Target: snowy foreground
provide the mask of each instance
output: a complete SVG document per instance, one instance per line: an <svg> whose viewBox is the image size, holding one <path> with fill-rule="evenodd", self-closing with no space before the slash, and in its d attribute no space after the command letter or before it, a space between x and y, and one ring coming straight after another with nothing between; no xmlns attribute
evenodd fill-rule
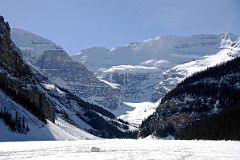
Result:
<svg viewBox="0 0 240 160"><path fill-rule="evenodd" d="M22 159L20 160L28 159L32 159L36 160L43 159L82 159L119 159L123 160L130 159L137 159L135 160L144 159L225 159L229 160L234 159L240 159L240 142L230 141L190 141L168 140L117 140L91 140L69 141L57 141L23 142L4 142L0 143L0 159Z"/></svg>

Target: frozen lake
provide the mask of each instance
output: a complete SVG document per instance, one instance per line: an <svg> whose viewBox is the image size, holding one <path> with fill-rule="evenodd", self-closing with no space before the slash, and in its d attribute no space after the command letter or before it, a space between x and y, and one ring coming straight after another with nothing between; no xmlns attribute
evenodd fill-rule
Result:
<svg viewBox="0 0 240 160"><path fill-rule="evenodd" d="M222 159L230 160L233 159L235 160L240 159L240 142L232 141L189 141L167 140L120 140L116 139L114 140L92 140L70 141L53 141L31 142L0 142L0 160L9 160L13 159L15 160L19 159L20 160L32 159L37 160L41 159L45 160L62 159L62 160L69 159L69 160L76 159L80 160L89 159L99 159L97 160L106 159L119 159L123 160L128 159L134 159L138 160L143 159L164 159L168 160L173 159Z"/></svg>

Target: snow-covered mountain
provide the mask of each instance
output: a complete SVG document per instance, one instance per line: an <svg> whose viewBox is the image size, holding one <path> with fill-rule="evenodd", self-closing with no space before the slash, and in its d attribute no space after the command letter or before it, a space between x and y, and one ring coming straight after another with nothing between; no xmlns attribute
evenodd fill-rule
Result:
<svg viewBox="0 0 240 160"><path fill-rule="evenodd" d="M170 135L174 135L179 138L188 139L194 138L221 139L230 138L235 129L238 130L237 125L232 125L235 118L239 119L235 115L229 116L235 112L238 112L240 90L239 86L240 48L240 37L234 40L233 40L229 34L223 34L220 46L220 51L215 54L204 56L200 59L177 65L163 73L163 76L155 93L155 99L157 100L161 99L161 102L154 113L144 120L140 127L140 135L145 136L152 134L162 137ZM220 121L224 119L225 125L234 126L224 130L227 126L220 126L224 124ZM210 127L204 131L203 127ZM213 119L211 115L215 115Z"/></svg>
<svg viewBox="0 0 240 160"><path fill-rule="evenodd" d="M12 41L10 35L10 27L8 23L4 21L4 17L0 16L0 100L0 126L1 124L0 137L1 140L38 140L71 139L91 139L95 137L83 131L84 130L101 137L121 137L126 136L126 132L128 132L131 126L130 126L123 121L118 119L111 113L105 109L97 105L92 104L85 101L71 92L52 83L46 76L30 63L24 60L20 49L18 49Z"/></svg>
<svg viewBox="0 0 240 160"><path fill-rule="evenodd" d="M239 45L240 41L240 37L235 40L235 41L231 39L231 35L227 34L223 34L221 42L220 51L214 54L208 55L196 60L181 64L177 65L163 73L163 76L153 96L153 100L158 100L163 97L166 93L174 88L179 83L184 79L188 77L197 72L202 71L208 68L216 65L230 60L239 56L240 56L240 47Z"/></svg>
<svg viewBox="0 0 240 160"><path fill-rule="evenodd" d="M222 62L231 58L231 56L225 56L219 53L226 53L226 50L232 50L230 46L238 42L232 42L238 38L233 34L209 35L198 35L186 37L170 36L164 36L138 43L131 43L125 46L109 49L102 47L95 47L82 50L78 55L72 56L72 60L63 49L52 42L44 39L31 33L22 30L14 29L12 37L19 47L24 50L24 57L51 79L51 81L88 101L96 103L111 109L116 109L113 113L123 119L128 121L132 124L139 125L141 121L154 111L153 106L158 106L154 103L152 104L144 102L156 102L164 96L169 91L176 86L176 84L186 77L191 75L184 72L184 75L172 71L182 65L189 70L193 68L192 64L198 61L196 65L198 69L194 69L195 72ZM213 55L212 59L206 61L213 61L215 53L220 61L208 62L199 62L207 57L212 57L206 55ZM92 72L87 72L82 63L86 65ZM29 40L20 41L23 36L29 37ZM132 115L136 115L137 112L138 116L133 116L137 119L128 116ZM73 59L81 63L81 64L72 61ZM127 103L121 104L122 99ZM94 78L93 71L98 78ZM149 112L147 108L152 108ZM84 76L76 76L78 75L86 75ZM141 104L144 104L141 108ZM118 109L116 106L120 106Z"/></svg>
<svg viewBox="0 0 240 160"><path fill-rule="evenodd" d="M162 63L178 64L196 58L202 57L202 55L206 55L216 53L219 49L221 41L221 35L198 35L189 37L167 36L163 36L148 40L143 42L135 43L131 43L125 46L108 49L99 47L95 47L87 49L82 50L75 56L73 56L75 60L77 60L85 64L90 70L95 72L101 68L109 68L114 66L123 65L138 65L142 64L149 65L158 65L162 66Z"/></svg>
<svg viewBox="0 0 240 160"><path fill-rule="evenodd" d="M22 50L24 58L30 62L34 66L48 77L51 81L55 83L59 86L68 90L89 102L97 104L109 109L116 109L122 102L120 93L120 89L116 86L111 85L109 82L106 82L95 77L93 73L86 68L83 64L73 61L69 55L59 46L49 40L43 38L30 32L19 29L14 28L11 32L11 36L15 44Z"/></svg>
<svg viewBox="0 0 240 160"><path fill-rule="evenodd" d="M237 52L221 52L215 56L209 57L201 61L204 65L210 61L215 63L224 59L219 59L219 54L221 58L225 58L228 61L206 69L206 70L192 74L190 77L186 78L162 98L160 103L155 112L142 122L140 129L140 136L147 136L151 134L163 137L171 135L181 139L213 139L217 140L222 139L239 139L239 116L240 112L239 108L240 104L239 98L240 94L240 51L238 47ZM235 43L232 43L231 47L233 47L231 51L236 49ZM184 71L192 72L189 70L185 69ZM236 58L229 58L233 55ZM227 57L227 55L231 56Z"/></svg>
<svg viewBox="0 0 240 160"><path fill-rule="evenodd" d="M120 85L123 101L132 102L154 101L155 102L158 100L156 94L152 94L161 91L154 92L159 87L159 83L164 76L164 73L176 65L191 61L195 59L199 59L204 56L214 54L220 51L224 45L228 45L229 41L223 41L224 37L228 36L234 41L237 37L231 34L211 35L196 35L187 37L171 36L162 36L139 43L131 43L125 46L110 49L99 47L95 47L82 50L77 55L73 56L73 59L83 63L101 79Z"/></svg>

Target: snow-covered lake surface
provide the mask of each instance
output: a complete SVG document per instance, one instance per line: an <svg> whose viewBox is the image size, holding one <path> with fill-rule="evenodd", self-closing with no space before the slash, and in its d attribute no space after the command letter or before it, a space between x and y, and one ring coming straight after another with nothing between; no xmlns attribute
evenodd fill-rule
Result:
<svg viewBox="0 0 240 160"><path fill-rule="evenodd" d="M240 159L240 142L232 141L190 141L168 140L121 140L118 139L114 140L91 140L69 141L56 141L22 142L4 142L0 143L0 160L22 159L20 160L32 159L37 160L42 159L46 160L51 159L59 159L63 160L68 159L82 159L80 160L89 159L97 159L99 160L103 159L105 160L118 159L122 160L133 159L139 160L144 159L164 159L168 160L173 159L213 159L217 159L235 160Z"/></svg>

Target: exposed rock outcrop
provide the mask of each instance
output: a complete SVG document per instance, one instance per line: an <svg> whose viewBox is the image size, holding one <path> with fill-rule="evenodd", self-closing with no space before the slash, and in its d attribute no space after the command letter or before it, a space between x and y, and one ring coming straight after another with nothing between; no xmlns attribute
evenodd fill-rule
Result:
<svg viewBox="0 0 240 160"><path fill-rule="evenodd" d="M36 116L43 120L46 118L54 122L55 118L53 107L48 100L40 90L36 87L37 80L33 73L31 67L26 64L23 60L21 56L21 51L17 48L15 46L11 40L10 35L10 28L8 23L4 22L4 18L2 16L0 19L0 75L1 79L0 84L1 89L7 93L12 97L13 97Z"/></svg>

